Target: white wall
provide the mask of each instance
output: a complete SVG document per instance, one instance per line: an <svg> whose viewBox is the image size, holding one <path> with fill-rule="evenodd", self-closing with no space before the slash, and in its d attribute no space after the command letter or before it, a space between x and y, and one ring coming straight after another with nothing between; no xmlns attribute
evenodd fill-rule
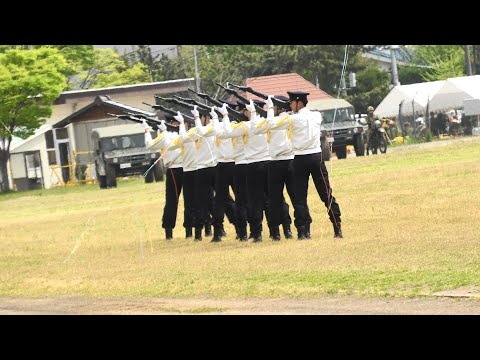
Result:
<svg viewBox="0 0 480 360"><path fill-rule="evenodd" d="M56 177L53 173L48 163L48 157L46 149L45 130L29 139L20 146L17 147L12 150L11 153L19 153L29 151L34 151L39 150L40 152L41 164L43 177L44 187L47 189L54 185L59 183ZM9 179L12 188L13 186L13 181L12 181L14 177L20 177L16 169L8 163L9 175Z"/></svg>

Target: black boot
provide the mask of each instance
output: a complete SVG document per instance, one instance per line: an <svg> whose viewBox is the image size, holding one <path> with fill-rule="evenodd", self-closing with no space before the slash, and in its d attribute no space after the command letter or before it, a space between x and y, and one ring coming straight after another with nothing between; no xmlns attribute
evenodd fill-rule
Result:
<svg viewBox="0 0 480 360"><path fill-rule="evenodd" d="M170 228L165 228L166 240L171 240L173 237L172 232L174 231Z"/></svg>
<svg viewBox="0 0 480 360"><path fill-rule="evenodd" d="M212 242L221 242L221 227L219 226L214 226L214 230L213 237L211 241Z"/></svg>
<svg viewBox="0 0 480 360"><path fill-rule="evenodd" d="M274 241L280 241L280 234L279 227L272 227L270 230L270 238Z"/></svg>
<svg viewBox="0 0 480 360"><path fill-rule="evenodd" d="M211 225L210 224L206 224L205 227L205 236L208 237L208 236L212 236L212 235Z"/></svg>
<svg viewBox="0 0 480 360"><path fill-rule="evenodd" d="M195 236L194 240L197 241L202 241L202 231L203 227L195 227Z"/></svg>
<svg viewBox="0 0 480 360"><path fill-rule="evenodd" d="M310 238L309 233L307 231L306 226L302 226L298 227L298 240L309 240Z"/></svg>
<svg viewBox="0 0 480 360"><path fill-rule="evenodd" d="M239 242L240 241L245 241L249 240L247 238L247 229L245 228L240 228L239 226L238 231Z"/></svg>
<svg viewBox="0 0 480 360"><path fill-rule="evenodd" d="M223 224L222 224L220 228L220 236L222 237L226 237L226 232L225 232Z"/></svg>
<svg viewBox="0 0 480 360"><path fill-rule="evenodd" d="M186 234L185 238L187 239L192 237L193 236L192 232L192 228L191 227L187 227L186 229L185 227L185 234Z"/></svg>
<svg viewBox="0 0 480 360"><path fill-rule="evenodd" d="M256 243L257 242L261 242L262 240L262 229L261 225L259 226L255 226L255 228L251 229L252 238L253 238L252 242Z"/></svg>
<svg viewBox="0 0 480 360"><path fill-rule="evenodd" d="M289 239L293 238L293 235L290 226L290 224L286 223L288 224L282 224L283 228L285 239Z"/></svg>
<svg viewBox="0 0 480 360"><path fill-rule="evenodd" d="M343 238L342 230L341 228L341 224L339 221L337 224L333 224L334 230L334 238Z"/></svg>
<svg viewBox="0 0 480 360"><path fill-rule="evenodd" d="M253 243L262 242L262 233L260 232L256 232L252 234L253 239L252 241Z"/></svg>
<svg viewBox="0 0 480 360"><path fill-rule="evenodd" d="M305 227L306 232L305 234L308 239L312 238L311 237L310 232L310 223L307 223Z"/></svg>

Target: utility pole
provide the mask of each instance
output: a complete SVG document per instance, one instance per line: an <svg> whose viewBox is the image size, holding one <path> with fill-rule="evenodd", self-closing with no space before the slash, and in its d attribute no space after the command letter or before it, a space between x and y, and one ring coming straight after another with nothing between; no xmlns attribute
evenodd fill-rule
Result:
<svg viewBox="0 0 480 360"><path fill-rule="evenodd" d="M467 75L470 76L472 75L472 69L471 64L469 51L469 47L468 45L464 45L464 49L466 65L467 69Z"/></svg>
<svg viewBox="0 0 480 360"><path fill-rule="evenodd" d="M394 86L400 85L398 80L397 63L395 54L395 50L400 46L396 45L392 45L390 46L391 64L392 78L392 82Z"/></svg>
<svg viewBox="0 0 480 360"><path fill-rule="evenodd" d="M195 73L196 87L196 91L199 92L200 92L200 81L198 71L197 58L197 54L196 47L194 47L194 61Z"/></svg>

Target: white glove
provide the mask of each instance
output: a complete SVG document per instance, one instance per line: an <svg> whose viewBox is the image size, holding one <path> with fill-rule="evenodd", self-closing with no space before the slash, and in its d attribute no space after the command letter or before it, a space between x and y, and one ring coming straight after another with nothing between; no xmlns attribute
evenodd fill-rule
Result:
<svg viewBox="0 0 480 360"><path fill-rule="evenodd" d="M147 124L145 120L143 120L142 125L145 130L149 129L151 132L152 128L151 126Z"/></svg>
<svg viewBox="0 0 480 360"><path fill-rule="evenodd" d="M175 118L174 119L178 121L182 124L184 123L184 118L182 114L181 115L180 111L177 111L177 115L173 117Z"/></svg>
<svg viewBox="0 0 480 360"><path fill-rule="evenodd" d="M250 103L246 105L246 109L251 112L256 112L255 106L252 99L251 101L250 99Z"/></svg>
<svg viewBox="0 0 480 360"><path fill-rule="evenodd" d="M161 132L162 130L162 132L167 130L167 128L165 124L165 121L163 120L161 120L161 122L159 126L158 127Z"/></svg>
<svg viewBox="0 0 480 360"><path fill-rule="evenodd" d="M195 117L199 117L199 111L197 109L197 105L194 105L194 109L192 110L191 111L194 116Z"/></svg>
<svg viewBox="0 0 480 360"><path fill-rule="evenodd" d="M218 116L216 112L215 111L215 106L213 106L212 105L210 114L213 120L214 119L218 119Z"/></svg>
<svg viewBox="0 0 480 360"><path fill-rule="evenodd" d="M265 101L266 104L269 109L274 107L274 106L273 102L271 98L274 96L272 95L268 95L268 97Z"/></svg>
<svg viewBox="0 0 480 360"><path fill-rule="evenodd" d="M222 107L217 107L217 110L223 115L224 115L228 114L227 108L227 104L225 102Z"/></svg>

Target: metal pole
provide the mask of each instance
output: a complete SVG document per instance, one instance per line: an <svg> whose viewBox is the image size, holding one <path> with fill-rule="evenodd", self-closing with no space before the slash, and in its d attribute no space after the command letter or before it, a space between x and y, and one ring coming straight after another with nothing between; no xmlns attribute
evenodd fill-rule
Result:
<svg viewBox="0 0 480 360"><path fill-rule="evenodd" d="M464 45L465 61L466 61L467 73L468 76L472 76L472 69L471 64L469 51L469 47L468 45Z"/></svg>
<svg viewBox="0 0 480 360"><path fill-rule="evenodd" d="M392 82L394 86L398 86L399 85L397 68L397 64L396 60L395 51L398 47L398 45L391 45L390 49L391 61L392 81Z"/></svg>
<svg viewBox="0 0 480 360"><path fill-rule="evenodd" d="M414 99L416 95L416 93L412 100L412 113L413 131L414 138L416 139L416 133L415 116L414 103Z"/></svg>
<svg viewBox="0 0 480 360"><path fill-rule="evenodd" d="M199 92L200 92L200 82L198 70L197 57L197 52L195 46L194 48L194 61L195 71L196 87L196 91Z"/></svg>

